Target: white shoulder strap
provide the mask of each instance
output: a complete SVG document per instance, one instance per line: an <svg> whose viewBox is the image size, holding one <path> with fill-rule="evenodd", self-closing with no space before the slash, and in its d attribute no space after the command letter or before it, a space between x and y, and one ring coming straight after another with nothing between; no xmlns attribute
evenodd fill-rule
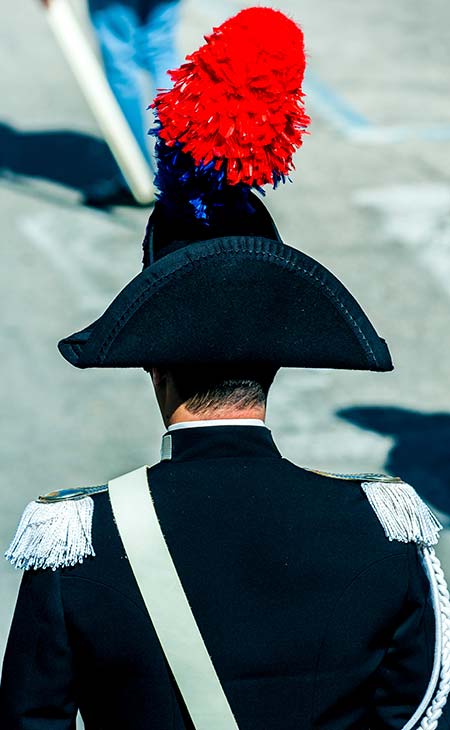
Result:
<svg viewBox="0 0 450 730"><path fill-rule="evenodd" d="M132 569L160 643L196 730L239 730L209 655L190 607L160 527L147 481L147 467L143 467L109 482L109 495L115 520Z"/></svg>

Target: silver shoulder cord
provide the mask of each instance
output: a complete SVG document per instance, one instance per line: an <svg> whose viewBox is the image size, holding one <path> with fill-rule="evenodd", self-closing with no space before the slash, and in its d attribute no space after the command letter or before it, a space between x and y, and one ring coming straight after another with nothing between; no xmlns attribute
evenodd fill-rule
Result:
<svg viewBox="0 0 450 730"><path fill-rule="evenodd" d="M420 547L419 549L425 571L431 586L431 595L435 618L435 640L434 663L431 678L425 694L418 708L402 730L435 730L438 726L438 722L443 712L450 690L450 597L442 567L433 547Z"/></svg>
<svg viewBox="0 0 450 730"><path fill-rule="evenodd" d="M237 724L207 651L168 550L154 507L147 479L147 466L109 482L109 494L115 520L132 569L169 665L176 680L196 730L238 730ZM426 692L419 706L402 730L436 730L450 691L450 597L440 562L431 546L422 545L418 548L430 586L436 626L433 670Z"/></svg>

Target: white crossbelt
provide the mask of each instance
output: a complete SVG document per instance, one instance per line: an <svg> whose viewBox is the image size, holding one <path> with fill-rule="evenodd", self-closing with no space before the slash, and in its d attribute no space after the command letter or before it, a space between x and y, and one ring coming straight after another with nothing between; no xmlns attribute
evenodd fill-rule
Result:
<svg viewBox="0 0 450 730"><path fill-rule="evenodd" d="M238 730L237 724L217 675L190 607L165 540L157 517L147 479L147 467L143 467L109 482L109 495L115 520L133 572L162 648L196 730Z"/></svg>

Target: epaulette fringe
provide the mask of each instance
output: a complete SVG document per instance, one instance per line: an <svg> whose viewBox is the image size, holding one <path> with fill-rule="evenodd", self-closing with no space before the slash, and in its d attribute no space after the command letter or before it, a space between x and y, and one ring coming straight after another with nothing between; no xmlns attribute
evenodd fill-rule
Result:
<svg viewBox="0 0 450 730"><path fill-rule="evenodd" d="M411 485L401 481L396 483L378 482L362 482L361 486L377 516L385 532L386 536L390 541L413 542L425 547L430 547L438 542L440 530L444 529L437 518Z"/></svg>
<svg viewBox="0 0 450 730"><path fill-rule="evenodd" d="M383 528L386 536L390 541L414 542L423 547L430 547L438 543L439 533L444 528L426 503L419 496L412 486L404 482L400 478L382 474L363 473L359 474L348 474L332 473L315 469L306 470L324 477L347 481L358 481L367 497Z"/></svg>
<svg viewBox="0 0 450 730"><path fill-rule="evenodd" d="M63 491L51 493L28 504L23 514L12 542L5 554L6 559L15 567L23 570L69 567L82 562L86 557L95 556L92 541L92 524L94 504L91 494L106 490L106 486Z"/></svg>

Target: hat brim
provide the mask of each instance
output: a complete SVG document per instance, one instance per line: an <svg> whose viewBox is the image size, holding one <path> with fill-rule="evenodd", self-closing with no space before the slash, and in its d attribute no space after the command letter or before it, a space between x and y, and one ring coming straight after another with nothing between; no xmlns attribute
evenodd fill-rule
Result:
<svg viewBox="0 0 450 730"><path fill-rule="evenodd" d="M98 367L140 367L183 364L264 363L290 367L335 368L382 371L392 370L392 361L388 349L353 296L331 272L309 256L280 242L258 237L228 237L194 243L165 256L138 274L119 294L98 320L84 329L60 341L59 350L70 363L79 368Z"/></svg>

